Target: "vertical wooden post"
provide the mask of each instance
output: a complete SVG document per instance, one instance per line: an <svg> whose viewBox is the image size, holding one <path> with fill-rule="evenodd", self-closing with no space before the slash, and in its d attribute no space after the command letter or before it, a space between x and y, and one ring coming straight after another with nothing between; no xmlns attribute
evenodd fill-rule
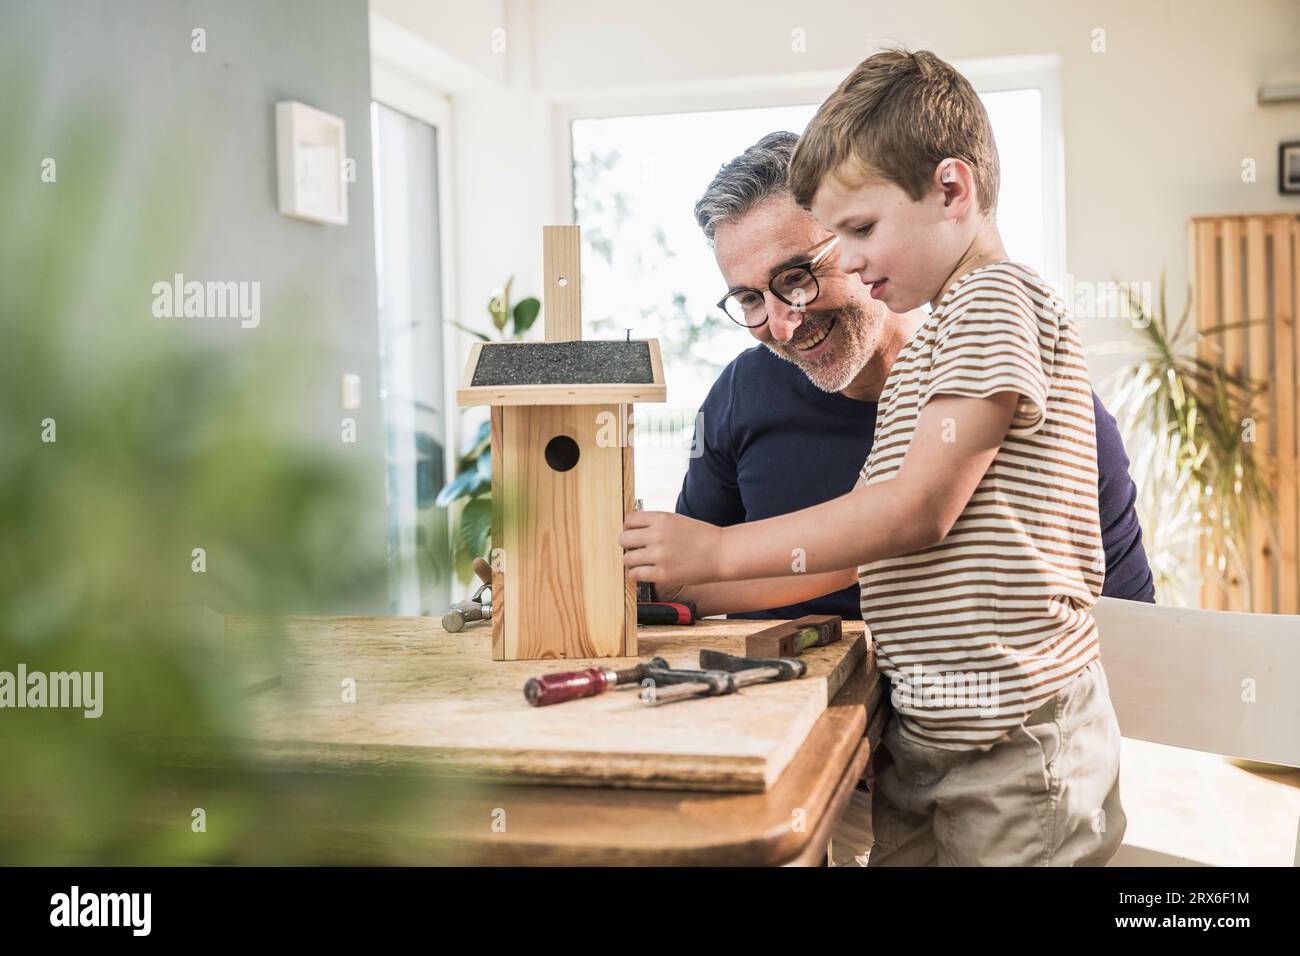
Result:
<svg viewBox="0 0 1300 956"><path fill-rule="evenodd" d="M543 226L544 293L543 291L545 342L563 342L580 340L582 336L581 305L581 259L580 226Z"/></svg>

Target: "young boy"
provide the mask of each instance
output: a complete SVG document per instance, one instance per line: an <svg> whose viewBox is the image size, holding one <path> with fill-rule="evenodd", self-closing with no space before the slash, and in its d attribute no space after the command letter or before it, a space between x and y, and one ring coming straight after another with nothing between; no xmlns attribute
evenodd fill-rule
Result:
<svg viewBox="0 0 1300 956"><path fill-rule="evenodd" d="M875 765L872 865L1102 865L1116 852L1127 825L1118 796L1119 731L1100 660L1097 627L1089 611L1101 592L1105 564L1098 517L1093 407L1082 347L1060 300L1032 269L1008 261L994 221L1000 169L988 118L969 82L932 53L892 50L862 62L820 108L793 154L791 191L838 240L839 267L858 276L897 315L929 303L933 311L897 357L882 393L873 446L854 491L822 505L771 519L718 528L676 515L644 512L627 515L621 541L632 576L671 589L688 583L709 613L778 606L836 590L855 577L880 669L892 682L892 710Z"/></svg>

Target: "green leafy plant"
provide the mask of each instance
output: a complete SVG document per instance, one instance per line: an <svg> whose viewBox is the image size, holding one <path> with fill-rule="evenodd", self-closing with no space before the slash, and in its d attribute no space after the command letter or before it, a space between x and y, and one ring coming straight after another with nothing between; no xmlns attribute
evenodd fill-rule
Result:
<svg viewBox="0 0 1300 956"><path fill-rule="evenodd" d="M487 309L490 320L497 332L501 341L521 340L534 324L541 310L541 302L535 297L527 297L521 300L511 308L510 298L514 278L512 274L501 289L488 300ZM449 323L467 334L486 342L494 341L489 335L450 319ZM506 326L512 323L512 330L510 334L506 334Z"/></svg>
<svg viewBox="0 0 1300 956"><path fill-rule="evenodd" d="M1162 274L1157 307L1153 311L1127 288L1122 291L1142 349L1139 357L1112 375L1104 385L1110 407L1116 416L1131 460L1130 472L1138 489L1138 510L1161 604L1184 604L1184 594L1197 576L1202 535L1217 530L1223 549L1220 566L1208 573L1238 572L1245 581L1245 534L1257 509L1269 513L1277 507L1266 464L1254 454L1253 427L1255 403L1267 385L1226 370L1222 362L1199 356L1197 347L1205 338L1253 324L1248 321L1222 324L1202 330L1187 327L1192 306L1191 293L1177 323L1170 323Z"/></svg>
<svg viewBox="0 0 1300 956"><path fill-rule="evenodd" d="M489 547L491 516L491 485L492 463L490 441L490 421L484 421L466 444L458 459L456 477L439 492L436 504L445 508L461 502L453 543L454 557L457 573L462 582L468 582L472 575L472 562L475 557L485 556Z"/></svg>
<svg viewBox="0 0 1300 956"><path fill-rule="evenodd" d="M475 557L486 556L490 544L492 463L489 421L484 421L462 449L457 462L456 476L439 491L436 502L439 507L450 508L460 503L455 526L453 545L456 573L463 583L472 578L472 563ZM489 318L501 341L521 340L533 326L541 311L541 302L535 297L526 297L511 307L510 298L514 277L510 276L500 291L492 296L487 305ZM454 321L449 324L485 342L495 341L489 335Z"/></svg>

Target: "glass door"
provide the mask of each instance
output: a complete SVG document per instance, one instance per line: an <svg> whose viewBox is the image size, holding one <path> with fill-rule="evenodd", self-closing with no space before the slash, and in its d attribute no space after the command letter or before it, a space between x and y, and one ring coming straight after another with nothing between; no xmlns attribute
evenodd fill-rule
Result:
<svg viewBox="0 0 1300 956"><path fill-rule="evenodd" d="M390 612L402 615L441 615L451 601L451 575L446 511L434 506L435 495L446 480L445 453L447 415L444 383L443 298L439 225L438 132L436 127L377 102L372 105L372 124L381 390L386 438Z"/></svg>

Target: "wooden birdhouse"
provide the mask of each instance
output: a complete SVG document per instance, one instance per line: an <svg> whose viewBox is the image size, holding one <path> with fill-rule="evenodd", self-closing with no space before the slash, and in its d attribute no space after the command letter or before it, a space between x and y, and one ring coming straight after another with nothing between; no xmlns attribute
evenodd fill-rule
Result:
<svg viewBox="0 0 1300 956"><path fill-rule="evenodd" d="M635 508L631 405L667 400L658 340L586 340L582 339L579 226L544 226L544 342L475 343L469 357L457 396L459 406L491 405L492 507L492 655L499 660L636 656L636 584L626 576L619 539L625 513Z"/></svg>

